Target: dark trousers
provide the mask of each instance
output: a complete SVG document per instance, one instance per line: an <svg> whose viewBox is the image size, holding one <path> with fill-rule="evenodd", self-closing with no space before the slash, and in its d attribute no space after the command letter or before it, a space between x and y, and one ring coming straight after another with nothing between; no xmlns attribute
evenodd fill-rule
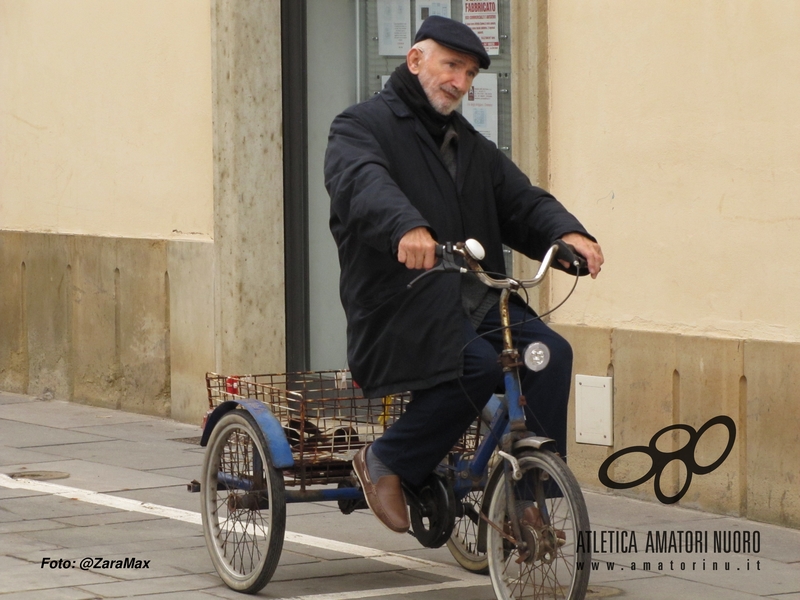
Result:
<svg viewBox="0 0 800 600"><path fill-rule="evenodd" d="M420 485L445 457L503 381L503 372L498 360L502 345L498 308L494 306L476 331L465 316L464 323L463 377L423 390L415 391L403 414L372 446L374 454L395 473L411 485ZM551 354L549 366L539 372L533 372L524 367L520 369L521 389L527 400L526 419L528 429L539 435L555 438L558 452L566 458L566 419L572 367L572 349L567 341L521 307L511 304L512 339L521 353L533 340L547 344Z"/></svg>

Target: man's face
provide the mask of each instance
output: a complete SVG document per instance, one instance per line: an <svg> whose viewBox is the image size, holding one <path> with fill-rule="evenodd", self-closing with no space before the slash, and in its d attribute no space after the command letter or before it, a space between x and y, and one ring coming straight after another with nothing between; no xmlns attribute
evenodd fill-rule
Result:
<svg viewBox="0 0 800 600"><path fill-rule="evenodd" d="M444 115L448 115L457 107L463 96L471 87L474 77L478 74L479 68L477 59L468 54L461 53L433 42L423 50L418 50L418 55L410 56L409 67L410 71L417 75L429 101L436 111Z"/></svg>

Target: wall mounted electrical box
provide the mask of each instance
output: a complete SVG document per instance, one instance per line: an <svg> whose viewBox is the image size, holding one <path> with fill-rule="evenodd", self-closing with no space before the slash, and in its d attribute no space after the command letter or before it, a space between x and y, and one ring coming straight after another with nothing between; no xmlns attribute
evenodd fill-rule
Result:
<svg viewBox="0 0 800 600"><path fill-rule="evenodd" d="M583 375L576 375L575 386L576 421L576 443L613 446L613 378Z"/></svg>

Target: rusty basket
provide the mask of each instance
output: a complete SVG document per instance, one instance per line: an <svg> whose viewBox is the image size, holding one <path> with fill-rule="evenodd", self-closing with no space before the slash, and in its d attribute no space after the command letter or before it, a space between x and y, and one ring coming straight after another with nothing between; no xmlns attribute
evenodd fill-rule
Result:
<svg viewBox="0 0 800 600"><path fill-rule="evenodd" d="M303 491L307 485L328 484L349 481L352 469L351 462L358 450L377 439L400 415L411 394L406 393L377 398L365 398L360 388L355 385L348 371L314 371L291 373L230 376L208 373L206 377L210 409L227 400L239 398L253 398L265 403L281 424L293 452L294 466L283 470L286 486L299 486ZM477 446L479 429L477 420L456 446L462 451L471 451Z"/></svg>

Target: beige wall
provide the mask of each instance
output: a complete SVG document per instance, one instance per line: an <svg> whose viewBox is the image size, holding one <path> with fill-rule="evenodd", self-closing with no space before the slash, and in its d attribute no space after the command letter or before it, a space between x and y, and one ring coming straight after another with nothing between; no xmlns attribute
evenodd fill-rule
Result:
<svg viewBox="0 0 800 600"><path fill-rule="evenodd" d="M204 372L276 372L284 370L283 223L280 2L243 0L76 0L70 1L0 0L0 389L167 416L197 423L207 407Z"/></svg>
<svg viewBox="0 0 800 600"><path fill-rule="evenodd" d="M603 461L617 451L634 446L647 446L656 431L679 422L699 430L709 419L725 414L735 422L735 443L727 459L711 473L694 477L680 505L717 513L739 515L756 520L800 528L800 499L796 475L800 472L800 455L795 450L800 442L800 405L797 391L800 387L800 344L730 339L626 329L614 329L558 324L554 327L568 339L575 350L574 371L594 375L613 374L614 392L613 446L575 444L574 395L570 404L568 464L584 486L656 502L653 479L629 490L608 490L599 482L598 471ZM716 425L701 437L694 455L698 464L709 465L719 458L728 441L727 429ZM627 482L644 475L651 464L642 454L631 454L612 463L609 473L614 481ZM676 494L685 481L685 472L675 461L666 469L662 487L667 497ZM674 432L661 437L657 447L664 452L677 451L689 443L686 432Z"/></svg>
<svg viewBox="0 0 800 600"><path fill-rule="evenodd" d="M797 109L800 96L800 3L790 1L726 0L680 1L601 0L549 2L550 142L551 189L576 211L602 243L608 261L600 280L582 283L575 297L553 317L556 322L686 333L800 342L800 279L794 258L800 254L800 113ZM560 277L554 287L554 298L562 298L571 282Z"/></svg>
<svg viewBox="0 0 800 600"><path fill-rule="evenodd" d="M583 485L602 490L597 473L602 462L617 450L647 443L660 428L679 422L699 429L709 418L727 414L736 424L736 443L730 455L715 472L694 478L682 505L800 528L797 476L800 459L791 449L800 444L800 406L797 381L800 350L800 282L794 257L800 254L800 116L797 111L800 94L800 3L748 1L518 0L515 4L515 156L522 166L574 211L603 244L607 262L598 280L582 279L574 296L550 320L575 348L575 373L613 376L614 446L576 444L571 411L569 462ZM700 464L710 464L725 445L725 429L709 430L697 457ZM573 281L558 274L542 292L539 305L551 306L565 297ZM612 477L625 482L645 473L647 465L631 456L612 465ZM605 490L655 501L653 481L625 491ZM677 492L684 479L674 463L665 480L665 494ZM683 447L687 435L678 433L663 440L666 450Z"/></svg>
<svg viewBox="0 0 800 600"><path fill-rule="evenodd" d="M208 0L72 0L65 2L46 0L0 0L0 152L0 226L6 230L175 239L210 239L213 234L210 8Z"/></svg>

